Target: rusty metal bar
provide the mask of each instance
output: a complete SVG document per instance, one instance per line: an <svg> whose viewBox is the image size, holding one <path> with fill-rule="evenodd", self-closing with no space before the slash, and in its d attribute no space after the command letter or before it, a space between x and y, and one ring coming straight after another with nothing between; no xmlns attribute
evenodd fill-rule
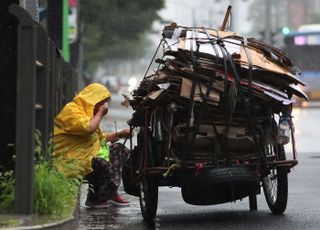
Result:
<svg viewBox="0 0 320 230"><path fill-rule="evenodd" d="M156 174L161 175L166 172L169 168L170 167L146 167L138 176L137 178L139 178L144 175L146 174L151 175L149 174L158 175ZM299 161L295 160L283 160L281 161L277 161L267 162L264 164L271 166L282 167L286 167L291 168L297 165ZM184 167L183 167L175 169L175 171L187 171L196 170L196 166L186 166ZM246 166L254 166L257 164L255 163L249 163L247 164L241 164L239 165ZM215 166L211 165L204 165L203 168L215 168Z"/></svg>

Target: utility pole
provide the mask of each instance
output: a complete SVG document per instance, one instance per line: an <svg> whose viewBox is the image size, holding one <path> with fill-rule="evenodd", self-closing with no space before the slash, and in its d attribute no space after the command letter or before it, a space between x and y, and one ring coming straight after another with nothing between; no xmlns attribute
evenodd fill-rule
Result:
<svg viewBox="0 0 320 230"><path fill-rule="evenodd" d="M20 0L20 6L21 6L28 11L28 12L31 16L34 21L39 22L39 0Z"/></svg>
<svg viewBox="0 0 320 230"><path fill-rule="evenodd" d="M271 32L272 34L271 25L271 0L265 0L265 26L264 37L264 41L267 43L271 43Z"/></svg>

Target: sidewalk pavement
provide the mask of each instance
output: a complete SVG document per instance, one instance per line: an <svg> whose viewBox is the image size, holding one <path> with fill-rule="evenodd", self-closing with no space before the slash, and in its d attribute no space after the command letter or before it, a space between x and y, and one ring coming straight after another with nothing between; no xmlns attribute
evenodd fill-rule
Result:
<svg viewBox="0 0 320 230"><path fill-rule="evenodd" d="M86 207L84 203L86 199L88 188L88 184L83 184L81 188L80 205L79 204L80 214L78 228L80 230L113 229L135 229L132 223L140 223L143 221L140 209L139 198L137 197L131 196L125 193L121 184L118 192L131 202L129 206L115 206L111 204L108 208L102 209L94 209Z"/></svg>

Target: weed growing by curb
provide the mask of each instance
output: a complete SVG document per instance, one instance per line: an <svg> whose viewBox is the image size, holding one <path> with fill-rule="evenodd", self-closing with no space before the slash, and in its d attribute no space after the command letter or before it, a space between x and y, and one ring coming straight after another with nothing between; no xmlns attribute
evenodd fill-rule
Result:
<svg viewBox="0 0 320 230"><path fill-rule="evenodd" d="M9 171L7 172L1 172L0 175L0 192L1 190L0 197L0 209L3 213L3 211L7 211L11 212L13 209L13 205L15 197L15 183L13 173L13 171Z"/></svg>
<svg viewBox="0 0 320 230"><path fill-rule="evenodd" d="M45 152L41 149L40 132L37 130L35 137L36 146L35 150L36 162L34 167L33 196L33 213L37 215L48 215L59 216L63 218L72 216L81 183L81 178L77 177L71 178L60 172L55 168L51 158L53 149L52 140L50 140ZM8 213L12 212L14 208L15 190L15 179L13 171L0 173L0 211ZM71 162L65 166L76 171L77 171L76 162Z"/></svg>
<svg viewBox="0 0 320 230"><path fill-rule="evenodd" d="M80 181L76 179L67 178L64 174L60 173L54 169L46 162L36 165L35 170L34 197L34 213L39 214L45 214L63 216L67 216L72 214L73 209L77 200L78 190L79 192Z"/></svg>

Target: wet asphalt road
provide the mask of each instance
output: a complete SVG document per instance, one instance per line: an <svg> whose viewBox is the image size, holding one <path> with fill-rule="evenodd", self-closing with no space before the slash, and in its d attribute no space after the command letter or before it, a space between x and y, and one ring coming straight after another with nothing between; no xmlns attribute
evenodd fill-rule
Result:
<svg viewBox="0 0 320 230"><path fill-rule="evenodd" d="M118 207L110 206L108 209L98 210L87 209L84 204L86 189L86 185L83 186L83 195L81 200L79 229L171 229L240 229L280 229L284 230L303 229L320 229L320 121L320 109L298 109L294 111L296 131L296 136L299 164L292 171L289 175L289 194L287 210L284 215L278 216L272 215L269 210L263 194L258 195L258 211L250 212L247 198L235 203L228 203L220 205L204 206L187 205L182 199L179 188L175 188L171 189L167 187L160 188L157 216L154 225L148 225L143 222L139 204L139 199L136 197L125 195L131 202L130 207ZM290 153L291 149L287 147L287 158L290 158ZM125 114L116 109L115 114ZM119 123L118 126L124 126L124 123Z"/></svg>

